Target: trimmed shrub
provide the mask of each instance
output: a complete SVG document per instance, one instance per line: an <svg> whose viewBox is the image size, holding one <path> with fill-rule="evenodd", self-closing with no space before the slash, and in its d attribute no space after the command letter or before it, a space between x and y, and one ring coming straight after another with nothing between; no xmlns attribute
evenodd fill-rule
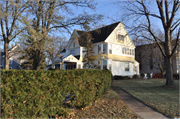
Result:
<svg viewBox="0 0 180 119"><path fill-rule="evenodd" d="M129 79L131 78L127 76L115 75L114 78L114 80L120 80L125 79Z"/></svg>
<svg viewBox="0 0 180 119"><path fill-rule="evenodd" d="M147 73L147 77L150 78L151 78L150 73Z"/></svg>
<svg viewBox="0 0 180 119"><path fill-rule="evenodd" d="M142 73L140 75L143 79L145 75L146 74Z"/></svg>
<svg viewBox="0 0 180 119"><path fill-rule="evenodd" d="M133 75L133 78L141 78L137 75Z"/></svg>
<svg viewBox="0 0 180 119"><path fill-rule="evenodd" d="M41 71L25 70L1 70L1 110L1 114L2 118L50 118L61 117L66 117L68 113L68 107L83 108L91 104L93 101L98 99L111 88L112 76L111 72L107 70L94 70L79 69L75 70L61 70L45 71L39 70ZM65 103L65 97L69 94L70 96L69 104Z"/></svg>
<svg viewBox="0 0 180 119"><path fill-rule="evenodd" d="M155 73L157 74L153 74L153 78L161 78L161 73Z"/></svg>

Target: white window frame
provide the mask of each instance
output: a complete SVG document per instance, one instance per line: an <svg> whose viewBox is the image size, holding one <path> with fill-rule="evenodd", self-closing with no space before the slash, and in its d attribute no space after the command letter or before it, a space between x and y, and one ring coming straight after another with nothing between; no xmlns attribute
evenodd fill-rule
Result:
<svg viewBox="0 0 180 119"><path fill-rule="evenodd" d="M122 54L125 54L125 49L126 48L122 47Z"/></svg>
<svg viewBox="0 0 180 119"><path fill-rule="evenodd" d="M109 54L112 54L112 44L109 44Z"/></svg>
<svg viewBox="0 0 180 119"><path fill-rule="evenodd" d="M81 69L81 64L78 64L78 69Z"/></svg>
<svg viewBox="0 0 180 119"><path fill-rule="evenodd" d="M112 62L113 61L109 60L109 70L112 70Z"/></svg>
<svg viewBox="0 0 180 119"><path fill-rule="evenodd" d="M98 60L98 69L101 69L101 60Z"/></svg>
<svg viewBox="0 0 180 119"><path fill-rule="evenodd" d="M127 62L125 64L125 71L130 71L130 68L129 70L130 66L129 65L131 64ZM126 67L127 65L128 67Z"/></svg>
<svg viewBox="0 0 180 119"><path fill-rule="evenodd" d="M117 40L121 42L124 42L125 38L123 35L119 34L117 34Z"/></svg>
<svg viewBox="0 0 180 119"><path fill-rule="evenodd" d="M108 45L107 44L103 44L103 53L101 54L107 54L107 49ZM106 45L106 49L104 51L104 45Z"/></svg>
<svg viewBox="0 0 180 119"><path fill-rule="evenodd" d="M108 60L103 60L103 70L107 69L107 61ZM106 68L104 68L104 62L106 61Z"/></svg>

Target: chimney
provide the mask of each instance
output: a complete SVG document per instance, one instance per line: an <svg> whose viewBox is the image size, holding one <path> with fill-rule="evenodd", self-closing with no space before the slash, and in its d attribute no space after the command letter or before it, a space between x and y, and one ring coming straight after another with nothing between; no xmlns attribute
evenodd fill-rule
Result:
<svg viewBox="0 0 180 119"><path fill-rule="evenodd" d="M17 42L15 44L17 47Z"/></svg>
<svg viewBox="0 0 180 119"><path fill-rule="evenodd" d="M12 49L14 45L12 43Z"/></svg>

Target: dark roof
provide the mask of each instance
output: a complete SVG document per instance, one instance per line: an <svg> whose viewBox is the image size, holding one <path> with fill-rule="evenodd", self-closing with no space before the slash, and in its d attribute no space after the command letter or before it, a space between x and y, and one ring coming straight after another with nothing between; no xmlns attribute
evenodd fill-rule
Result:
<svg viewBox="0 0 180 119"><path fill-rule="evenodd" d="M74 56L75 58L79 60L80 56L81 55L76 55L78 56Z"/></svg>
<svg viewBox="0 0 180 119"><path fill-rule="evenodd" d="M66 49L63 49L60 53L66 52Z"/></svg>
<svg viewBox="0 0 180 119"><path fill-rule="evenodd" d="M92 35L93 40L94 38L93 43L95 43L105 41L106 39L112 32L117 26L120 22L118 22L107 26L101 27L103 28L96 29L92 31L88 32ZM80 46L83 46L83 43L80 41L84 41L84 38L85 40L83 33L84 35L85 31L76 30L76 31L81 38L80 39L79 41L78 39Z"/></svg>

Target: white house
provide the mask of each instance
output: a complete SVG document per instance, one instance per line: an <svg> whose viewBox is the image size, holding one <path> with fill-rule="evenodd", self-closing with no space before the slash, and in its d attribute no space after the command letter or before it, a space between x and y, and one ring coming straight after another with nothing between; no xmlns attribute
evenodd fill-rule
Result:
<svg viewBox="0 0 180 119"><path fill-rule="evenodd" d="M107 69L111 70L113 75L118 75L131 76L135 74L139 74L139 64L135 59L135 46L132 41L125 28L122 22L118 22L89 32L91 33L94 40L93 39L94 51L94 56L96 59L94 63L98 65L100 69ZM82 42L83 40L82 35L84 31L77 30L75 29L72 34L70 38L66 48L62 51L60 55L56 56L56 57L52 62L55 66L60 68L61 69L66 69L83 68L83 60L84 54L83 52L85 49Z"/></svg>

